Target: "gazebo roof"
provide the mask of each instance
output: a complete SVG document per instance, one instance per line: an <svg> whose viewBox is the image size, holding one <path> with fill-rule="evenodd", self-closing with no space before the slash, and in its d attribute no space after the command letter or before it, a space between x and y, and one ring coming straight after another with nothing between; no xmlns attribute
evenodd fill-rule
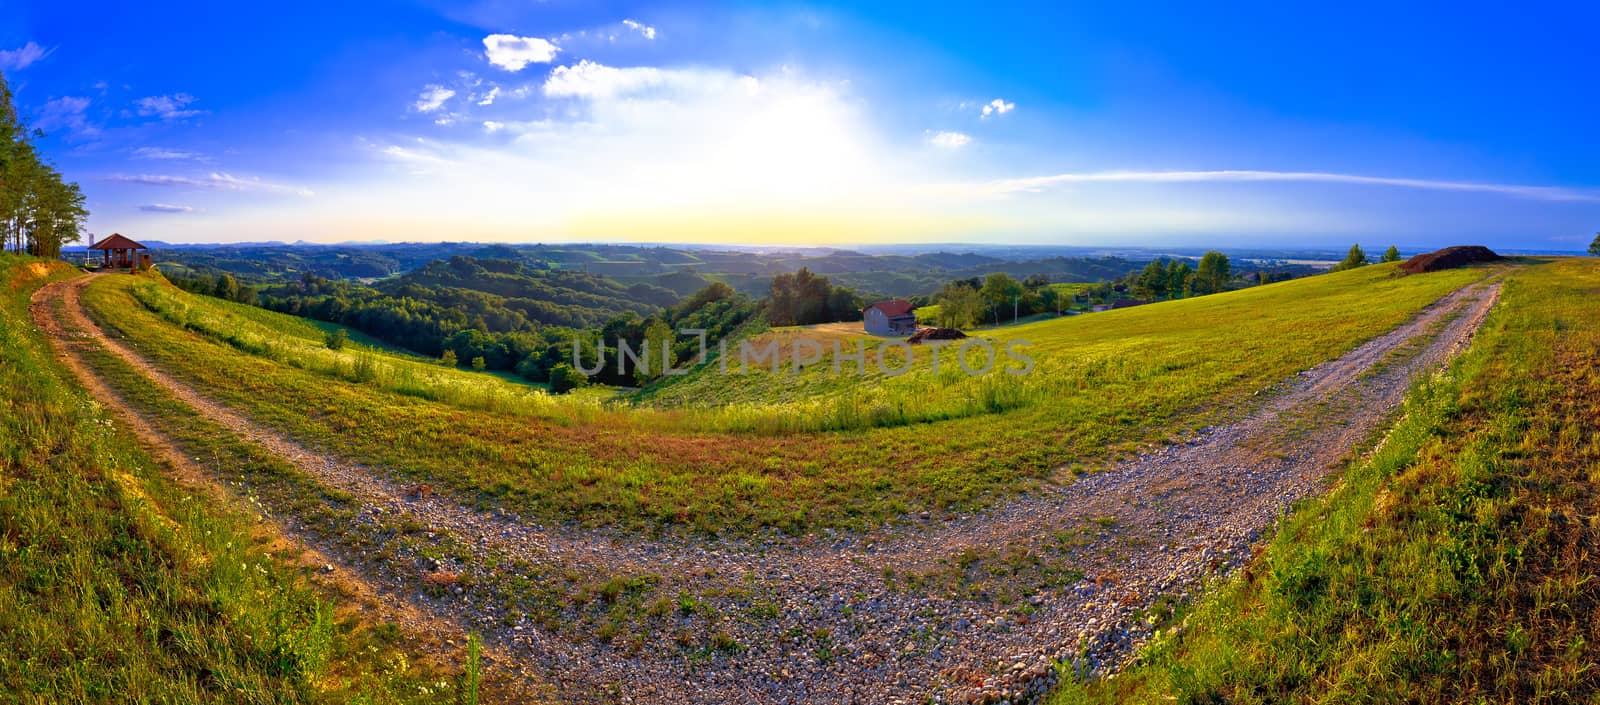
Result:
<svg viewBox="0 0 1600 705"><path fill-rule="evenodd" d="M148 249L147 247L120 234L114 234L92 245L87 249L94 250L117 250Z"/></svg>

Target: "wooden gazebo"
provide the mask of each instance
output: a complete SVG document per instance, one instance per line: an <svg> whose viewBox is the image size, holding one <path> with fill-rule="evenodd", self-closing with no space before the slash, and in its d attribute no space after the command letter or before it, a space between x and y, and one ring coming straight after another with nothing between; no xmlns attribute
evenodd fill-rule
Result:
<svg viewBox="0 0 1600 705"><path fill-rule="evenodd" d="M150 256L147 252L147 247L120 234L113 234L105 239L90 245L88 249L103 251L103 267L134 270L149 268Z"/></svg>

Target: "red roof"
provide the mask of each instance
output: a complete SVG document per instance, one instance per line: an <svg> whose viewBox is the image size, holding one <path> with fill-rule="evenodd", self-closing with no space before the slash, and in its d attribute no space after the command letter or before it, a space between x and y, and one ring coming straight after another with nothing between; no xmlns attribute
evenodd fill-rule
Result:
<svg viewBox="0 0 1600 705"><path fill-rule="evenodd" d="M142 249L148 249L147 247L128 238L120 234L114 234L90 246L89 249L94 250Z"/></svg>
<svg viewBox="0 0 1600 705"><path fill-rule="evenodd" d="M887 317L891 318L910 315L914 307L911 303L905 300L896 299L896 300L883 301L874 303L866 307L863 311L870 310L875 308L884 313Z"/></svg>

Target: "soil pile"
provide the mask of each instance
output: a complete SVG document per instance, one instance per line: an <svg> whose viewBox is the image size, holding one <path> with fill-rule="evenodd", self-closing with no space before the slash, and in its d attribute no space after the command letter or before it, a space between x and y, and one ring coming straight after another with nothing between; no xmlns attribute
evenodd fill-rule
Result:
<svg viewBox="0 0 1600 705"><path fill-rule="evenodd" d="M968 337L964 332L954 328L936 328L923 328L919 330L908 339L908 343L915 344L928 340L951 340L962 339Z"/></svg>
<svg viewBox="0 0 1600 705"><path fill-rule="evenodd" d="M1413 274L1451 269L1479 262L1491 262L1503 259L1501 256L1484 246L1452 246L1430 253L1416 255L1399 266L1407 274Z"/></svg>

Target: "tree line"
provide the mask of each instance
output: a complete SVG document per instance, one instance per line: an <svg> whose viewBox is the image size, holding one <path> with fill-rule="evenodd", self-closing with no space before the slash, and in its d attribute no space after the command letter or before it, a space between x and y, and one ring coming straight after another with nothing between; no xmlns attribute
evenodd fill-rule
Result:
<svg viewBox="0 0 1600 705"><path fill-rule="evenodd" d="M63 245L81 240L85 221L88 215L83 194L77 184L65 180L52 163L41 157L34 143L43 133L29 127L16 111L11 91L4 75L0 73L0 251L26 252L41 257L58 257Z"/></svg>
<svg viewBox="0 0 1600 705"><path fill-rule="evenodd" d="M549 383L553 391L565 391L591 382L623 386L642 385L661 376L660 352L654 352L647 375L630 359L619 361L619 345L626 344L633 351L641 350L645 341L652 340L652 350L659 351L664 340L671 348L674 362L698 356L698 339L677 336L678 328L704 329L712 341L728 335L759 312L758 304L717 281L672 306L642 314L635 311L620 312L596 327L541 324L510 307L516 300L453 287L437 287L450 293L442 300L390 294L358 284L307 274L297 281L260 289L240 284L228 273L214 277L173 274L168 277L175 285L192 292L255 305L277 312L344 325L387 343L436 359L445 365L511 372L531 381ZM581 368L599 371L584 376L573 365L575 344ZM342 348L346 340L330 336L326 342L330 348ZM415 294L426 288L414 283L397 291Z"/></svg>
<svg viewBox="0 0 1600 705"><path fill-rule="evenodd" d="M1061 293L1044 274L1035 274L1019 280L1003 271L982 276L949 281L928 301L939 306L935 322L942 327L964 328L987 322L997 324L1040 313L1063 313L1078 304L1075 295ZM1232 286L1233 274L1229 258L1219 251L1209 251L1193 267L1188 260L1164 259L1151 261L1142 271L1131 273L1117 280L1102 280L1087 288L1087 300L1110 304L1119 294L1141 300L1184 298L1223 291Z"/></svg>
<svg viewBox="0 0 1600 705"><path fill-rule="evenodd" d="M1345 259L1330 269L1330 272L1344 271L1368 265L1371 261L1359 243L1352 245ZM1378 260L1383 263L1396 262L1400 260L1401 256L1396 246L1391 245Z"/></svg>
<svg viewBox="0 0 1600 705"><path fill-rule="evenodd" d="M797 272L776 275L772 280L765 309L769 323L774 326L807 325L832 322L861 320L864 301L850 288L832 285L827 277L816 274L802 266Z"/></svg>

